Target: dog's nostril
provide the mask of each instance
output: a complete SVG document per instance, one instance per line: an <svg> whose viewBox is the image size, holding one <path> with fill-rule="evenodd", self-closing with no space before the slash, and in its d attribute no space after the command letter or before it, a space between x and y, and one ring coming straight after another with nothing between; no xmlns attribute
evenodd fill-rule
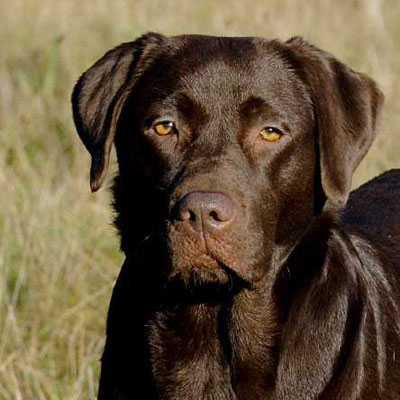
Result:
<svg viewBox="0 0 400 400"><path fill-rule="evenodd" d="M227 209L219 209L210 211L208 215L214 220L217 222L223 222L228 221L232 218L233 214L233 209L229 208Z"/></svg>
<svg viewBox="0 0 400 400"><path fill-rule="evenodd" d="M210 211L208 215L214 220L218 222L226 222L232 219L234 215L235 211L235 209L232 202L228 199L228 201L225 201L221 204L219 204Z"/></svg>
<svg viewBox="0 0 400 400"><path fill-rule="evenodd" d="M222 220L218 215L216 211L212 211L208 214L215 220L218 221L222 221Z"/></svg>
<svg viewBox="0 0 400 400"><path fill-rule="evenodd" d="M196 215L194 211L190 210L189 211L189 217L190 221L194 221L192 222L196 221Z"/></svg>
<svg viewBox="0 0 400 400"><path fill-rule="evenodd" d="M176 218L181 221L192 221L192 222L196 221L196 215L195 211L185 207L178 207Z"/></svg>

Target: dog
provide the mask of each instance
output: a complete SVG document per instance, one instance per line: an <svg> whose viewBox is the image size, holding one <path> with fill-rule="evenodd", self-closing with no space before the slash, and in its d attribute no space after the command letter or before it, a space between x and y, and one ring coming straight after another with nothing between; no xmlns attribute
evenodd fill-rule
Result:
<svg viewBox="0 0 400 400"><path fill-rule="evenodd" d="M90 179L92 192L99 189L105 177L113 144L116 150L119 172L113 187L116 224L126 258L113 291L107 323L107 338L103 357L98 399L225 400L400 399L400 170L389 171L350 194L353 172L375 139L383 96L372 79L356 72L332 56L298 37L283 41L259 38L188 35L169 37L151 32L133 41L110 50L81 76L72 94L73 114L78 134L91 155Z"/></svg>

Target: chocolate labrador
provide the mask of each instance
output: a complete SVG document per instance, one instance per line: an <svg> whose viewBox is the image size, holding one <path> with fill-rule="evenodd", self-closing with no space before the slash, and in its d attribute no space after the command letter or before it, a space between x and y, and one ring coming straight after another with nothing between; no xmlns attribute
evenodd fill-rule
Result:
<svg viewBox="0 0 400 400"><path fill-rule="evenodd" d="M73 113L78 134L91 155L91 189L96 192L104 180L113 143L116 149L119 171L113 187L117 226L126 258L111 298L98 399L223 400L400 399L400 170L391 170L349 195L353 172L375 138L377 118L384 98L372 80L298 37L285 42L275 40L188 35L169 37L151 33L109 51L80 77L72 95Z"/></svg>

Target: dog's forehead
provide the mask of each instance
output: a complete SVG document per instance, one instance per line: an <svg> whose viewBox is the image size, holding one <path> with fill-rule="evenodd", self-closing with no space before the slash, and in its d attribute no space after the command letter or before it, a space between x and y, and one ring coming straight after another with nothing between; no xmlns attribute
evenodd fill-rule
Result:
<svg viewBox="0 0 400 400"><path fill-rule="evenodd" d="M279 52L280 45L277 41L264 39L255 37L222 37L191 35L171 37L165 46L172 56L178 57L186 66L198 67L209 65L213 63L221 62L225 65L229 66L233 69L240 70L250 66L255 63L260 62L262 58L266 58L273 63L282 61Z"/></svg>
<svg viewBox="0 0 400 400"><path fill-rule="evenodd" d="M238 105L253 97L259 97L272 104L281 105L285 108L296 107L296 102L300 106L301 100L307 97L306 91L291 67L279 51L281 43L260 38L244 37L220 37L188 35L169 38L156 55L153 65L143 79L143 86L154 104L156 98L162 101L183 93L208 108Z"/></svg>
<svg viewBox="0 0 400 400"><path fill-rule="evenodd" d="M172 64L175 75L172 80L180 83L184 86L197 91L213 92L230 89L239 89L258 90L264 86L272 86L287 84L293 75L287 64L279 54L276 42L255 38L240 37L236 38L230 37L193 36L172 37L172 45L167 47L169 54L166 61Z"/></svg>

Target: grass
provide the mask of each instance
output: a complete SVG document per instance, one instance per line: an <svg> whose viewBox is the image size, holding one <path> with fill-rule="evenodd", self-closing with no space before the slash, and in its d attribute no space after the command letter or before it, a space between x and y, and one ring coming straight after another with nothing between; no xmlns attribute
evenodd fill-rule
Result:
<svg viewBox="0 0 400 400"><path fill-rule="evenodd" d="M0 61L0 398L5 400L54 399L95 399L99 371L99 359L104 341L104 322L112 286L123 258L118 249L118 241L111 225L112 216L107 190L102 190L94 196L89 190L88 177L89 158L73 129L69 99L72 88L79 75L109 48L123 41L128 41L149 30L172 34L188 32L227 35L256 35L285 38L299 34L321 47L332 52L358 70L364 71L376 79L386 95L386 104L378 140L356 174L354 182L356 186L382 171L399 165L400 145L398 130L400 115L400 99L398 92L400 73L400 3L396 0L350 0L342 3L332 0L254 0L250 2L235 0L152 0L146 1L108 0L16 0L12 2L0 0L0 42L2 46Z"/></svg>

